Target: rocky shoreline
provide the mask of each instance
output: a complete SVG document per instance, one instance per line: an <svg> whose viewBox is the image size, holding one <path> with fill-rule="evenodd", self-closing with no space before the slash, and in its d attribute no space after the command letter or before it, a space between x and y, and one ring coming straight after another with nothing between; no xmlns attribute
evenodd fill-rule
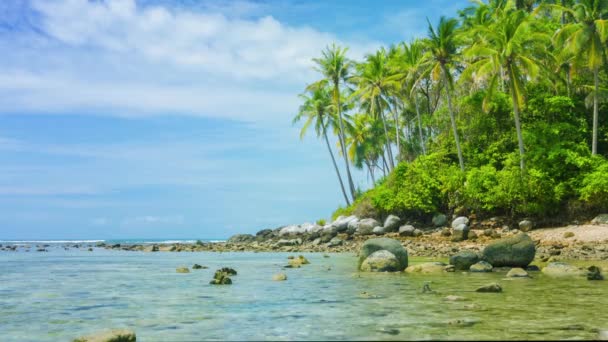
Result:
<svg viewBox="0 0 608 342"><path fill-rule="evenodd" d="M372 237L388 237L399 241L408 251L409 255L421 257L446 258L462 250L478 252L493 241L502 238L514 236L522 232L534 233L533 224L529 219L521 221L518 228L512 229L498 219L476 222L466 217L456 217L449 226L445 215L436 215L433 220L433 226L417 228L391 214L382 224L371 218L360 219L353 216L337 218L334 222L322 226L308 223L258 231L257 235L243 234L235 235L225 242L215 242L211 243L198 241L196 243L112 245L98 244L97 247L118 250L152 252L285 252L358 253L365 241ZM574 233L566 234L561 240L543 239L543 235L532 234L536 249L536 258L542 262L565 260L608 260L608 215L600 215L591 222L605 229L606 238L595 241L578 241Z"/></svg>

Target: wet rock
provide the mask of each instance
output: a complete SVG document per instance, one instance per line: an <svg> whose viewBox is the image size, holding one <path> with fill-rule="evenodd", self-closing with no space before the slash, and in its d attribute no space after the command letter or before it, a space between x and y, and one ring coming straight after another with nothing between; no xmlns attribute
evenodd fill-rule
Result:
<svg viewBox="0 0 608 342"><path fill-rule="evenodd" d="M303 255L299 255L297 258L294 258L288 261L288 264L292 266L293 267L298 268L302 265L310 264L310 263Z"/></svg>
<svg viewBox="0 0 608 342"><path fill-rule="evenodd" d="M452 237L452 241L457 242L466 240L468 238L469 230L470 230L468 225L463 223L464 224L459 224L455 227L453 228Z"/></svg>
<svg viewBox="0 0 608 342"><path fill-rule="evenodd" d="M498 293L502 292L502 288L499 284L495 283L493 283L478 288L477 287L476 292L489 293Z"/></svg>
<svg viewBox="0 0 608 342"><path fill-rule="evenodd" d="M542 269L542 273L548 276L556 278L586 278L588 272L583 268L575 266L561 262L551 262Z"/></svg>
<svg viewBox="0 0 608 342"><path fill-rule="evenodd" d="M385 232L385 228L380 226L378 226L373 228L372 233L376 235L383 235Z"/></svg>
<svg viewBox="0 0 608 342"><path fill-rule="evenodd" d="M595 266L591 266L586 270L588 271L587 275L587 279L590 280L604 280L604 278L601 273L601 269L599 267Z"/></svg>
<svg viewBox="0 0 608 342"><path fill-rule="evenodd" d="M225 273L233 276L237 275L237 271L232 268L228 267L224 267L217 271Z"/></svg>
<svg viewBox="0 0 608 342"><path fill-rule="evenodd" d="M412 236L414 235L415 227L411 225L404 225L400 227L398 231L400 236Z"/></svg>
<svg viewBox="0 0 608 342"><path fill-rule="evenodd" d="M435 273L443 273L446 266L446 264L439 262L427 262L419 264L408 266L405 270L405 272L410 273L430 274Z"/></svg>
<svg viewBox="0 0 608 342"><path fill-rule="evenodd" d="M335 237L331 239L328 245L328 247L335 247L340 246L344 244L344 241L341 239L337 237Z"/></svg>
<svg viewBox="0 0 608 342"><path fill-rule="evenodd" d="M115 330L107 331L95 333L91 335L87 336L80 337L73 340L73 342L136 342L136 335L134 331L123 329L117 329Z"/></svg>
<svg viewBox="0 0 608 342"><path fill-rule="evenodd" d="M359 268L365 259L373 253L380 250L386 250L392 253L397 259L399 262L398 272L404 270L408 265L408 255L407 250L403 247L399 241L393 239L385 238L374 238L368 240L363 244L359 253Z"/></svg>
<svg viewBox="0 0 608 342"><path fill-rule="evenodd" d="M529 275L524 269L520 268L512 268L507 274L506 276L510 278L529 278Z"/></svg>
<svg viewBox="0 0 608 342"><path fill-rule="evenodd" d="M361 271L370 272L395 272L399 271L400 265L399 261L396 256L392 253L386 250L379 250L374 252L365 259L361 265L360 268Z"/></svg>
<svg viewBox="0 0 608 342"><path fill-rule="evenodd" d="M395 232L398 230L401 219L398 216L394 215L389 215L384 222L384 223L383 227L385 232Z"/></svg>
<svg viewBox="0 0 608 342"><path fill-rule="evenodd" d="M455 295L449 295L445 297L444 300L453 302L458 301L464 301L468 300L464 297Z"/></svg>
<svg viewBox="0 0 608 342"><path fill-rule="evenodd" d="M203 266L198 264L194 264L192 267L192 269L205 269L209 268L207 266Z"/></svg>
<svg viewBox="0 0 608 342"><path fill-rule="evenodd" d="M232 279L231 281L230 275L236 275L236 271L230 268L223 268L218 270L214 273L214 277L210 282L211 285L227 285L232 284Z"/></svg>
<svg viewBox="0 0 608 342"><path fill-rule="evenodd" d="M273 281L283 281L287 280L287 277L285 273L280 273L273 275L272 278Z"/></svg>
<svg viewBox="0 0 608 342"><path fill-rule="evenodd" d="M603 224L608 224L608 214L601 214L597 216L591 221L591 223L596 225Z"/></svg>
<svg viewBox="0 0 608 342"><path fill-rule="evenodd" d="M178 267L177 269L176 267L176 272L179 273L190 273L190 270L186 267Z"/></svg>
<svg viewBox="0 0 608 342"><path fill-rule="evenodd" d="M527 220L527 219L519 222L518 227L519 225L519 230L521 230L523 232L527 232L532 230L534 226L534 224L531 220Z"/></svg>
<svg viewBox="0 0 608 342"><path fill-rule="evenodd" d="M480 261L470 266L469 270L471 271L469 272L492 272L493 266L487 262L485 261Z"/></svg>
<svg viewBox="0 0 608 342"><path fill-rule="evenodd" d="M456 270L468 270L471 266L479 261L479 256L477 253L469 251L463 251L451 256L449 260L449 263L454 266Z"/></svg>
<svg viewBox="0 0 608 342"><path fill-rule="evenodd" d="M447 216L443 214L435 214L432 219L432 222L433 226L438 227L442 227L446 225L447 223Z"/></svg>
<svg viewBox="0 0 608 342"><path fill-rule="evenodd" d="M467 217L461 216L459 217L458 217L452 221L451 226L454 229L460 225L462 225L463 224L468 226L469 222L469 220Z"/></svg>
<svg viewBox="0 0 608 342"><path fill-rule="evenodd" d="M535 253L535 245L531 238L527 235L522 233L510 238L505 238L492 243L485 247L482 253L482 259L497 267L505 266L514 267L520 267L525 268L534 259Z"/></svg>

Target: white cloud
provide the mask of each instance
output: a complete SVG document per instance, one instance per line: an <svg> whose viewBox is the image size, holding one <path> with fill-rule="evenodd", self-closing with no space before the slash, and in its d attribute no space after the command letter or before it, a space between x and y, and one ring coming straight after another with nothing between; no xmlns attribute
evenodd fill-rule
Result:
<svg viewBox="0 0 608 342"><path fill-rule="evenodd" d="M43 36L26 30L0 36L0 47L3 51L0 61L0 107L5 112L33 111L50 113L64 111L114 115L181 114L210 116L253 121L260 120L270 121L297 110L297 95L307 83L320 77L311 70L312 60L325 46L339 40L336 36L307 27L292 27L267 16L246 19L222 14L223 9L206 8L201 11L190 11L186 9L139 5L133 0L90 1L86 0L34 0L31 5L37 13L34 24ZM353 57L361 56L379 44L347 44ZM254 9L247 3L234 4L249 14Z"/></svg>

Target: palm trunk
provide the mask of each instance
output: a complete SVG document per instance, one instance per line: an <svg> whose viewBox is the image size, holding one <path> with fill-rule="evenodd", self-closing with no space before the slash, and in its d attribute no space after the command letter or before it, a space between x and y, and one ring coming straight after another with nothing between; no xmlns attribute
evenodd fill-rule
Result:
<svg viewBox="0 0 608 342"><path fill-rule="evenodd" d="M514 117L519 148L520 158L520 168L522 172L525 172L525 161L524 156L525 152L523 138L521 128L519 110L519 103L517 97L515 93L515 89L513 77L513 72L511 69L511 76L510 74L511 82L511 93L513 104Z"/></svg>
<svg viewBox="0 0 608 342"><path fill-rule="evenodd" d="M421 118L419 107L418 99L416 95L414 95L416 112L417 116L418 123L418 127L420 139L420 143L423 154L424 155L426 155L426 151L424 142L422 129Z"/></svg>
<svg viewBox="0 0 608 342"><path fill-rule="evenodd" d="M400 134L399 133L399 123L396 103L393 103L392 110L395 122L396 139L397 147L397 163L399 162L401 154ZM390 109L390 104L389 107Z"/></svg>
<svg viewBox="0 0 608 342"><path fill-rule="evenodd" d="M382 168L384 176L386 177L387 175L387 170L386 170L388 167L384 153L382 153L381 156L382 156L383 166Z"/></svg>
<svg viewBox="0 0 608 342"><path fill-rule="evenodd" d="M349 182L349 186L351 194L353 201L356 197L356 193L349 166L348 157L346 150L346 146L344 140L344 132L345 132L344 128L342 115L341 111L340 96L338 85L338 82L334 82L334 96L336 101L337 107L336 109L338 114L339 119L340 131L339 137L341 148L343 155L345 163L347 176Z"/></svg>
<svg viewBox="0 0 608 342"><path fill-rule="evenodd" d="M592 143L592 155L597 155L597 146L598 124L598 103L599 81L599 68L596 67L594 70L594 97L593 120Z"/></svg>
<svg viewBox="0 0 608 342"><path fill-rule="evenodd" d="M445 67L446 66L442 66L443 75L448 101L448 105L451 122L457 150L460 167L463 172L464 170L464 163L461 149L460 144L455 118L452 106L451 94L447 76L447 71Z"/></svg>
<svg viewBox="0 0 608 342"><path fill-rule="evenodd" d="M373 166L369 164L371 163L366 163L371 178L374 186L375 186L376 181L375 180L375 179L374 173Z"/></svg>
<svg viewBox="0 0 608 342"><path fill-rule="evenodd" d="M387 152L387 156L389 160L389 164L390 166L389 171L393 169L394 165L392 153L390 146L390 142L389 137L386 121L381 107L380 107L378 99L376 99L377 105L377 109L379 112L383 125L385 136L385 147Z"/></svg>
<svg viewBox="0 0 608 342"><path fill-rule="evenodd" d="M323 127L323 133L326 144L327 147L332 160L333 165L338 178L343 195L346 202L347 206L350 206L350 202L347 195L337 164L329 142L329 140L327 136L326 127L324 123L322 123Z"/></svg>

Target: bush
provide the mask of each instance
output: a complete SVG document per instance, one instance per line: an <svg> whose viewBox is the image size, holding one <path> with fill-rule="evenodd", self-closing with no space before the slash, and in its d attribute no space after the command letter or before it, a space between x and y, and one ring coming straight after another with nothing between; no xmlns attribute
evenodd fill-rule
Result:
<svg viewBox="0 0 608 342"><path fill-rule="evenodd" d="M601 157L596 157L593 162L593 168L591 172L587 173L582 176L581 186L578 192L580 199L601 210L608 209L608 161Z"/></svg>
<svg viewBox="0 0 608 342"><path fill-rule="evenodd" d="M322 226L326 225L326 220L324 219L321 219L317 220L316 224L320 226Z"/></svg>

